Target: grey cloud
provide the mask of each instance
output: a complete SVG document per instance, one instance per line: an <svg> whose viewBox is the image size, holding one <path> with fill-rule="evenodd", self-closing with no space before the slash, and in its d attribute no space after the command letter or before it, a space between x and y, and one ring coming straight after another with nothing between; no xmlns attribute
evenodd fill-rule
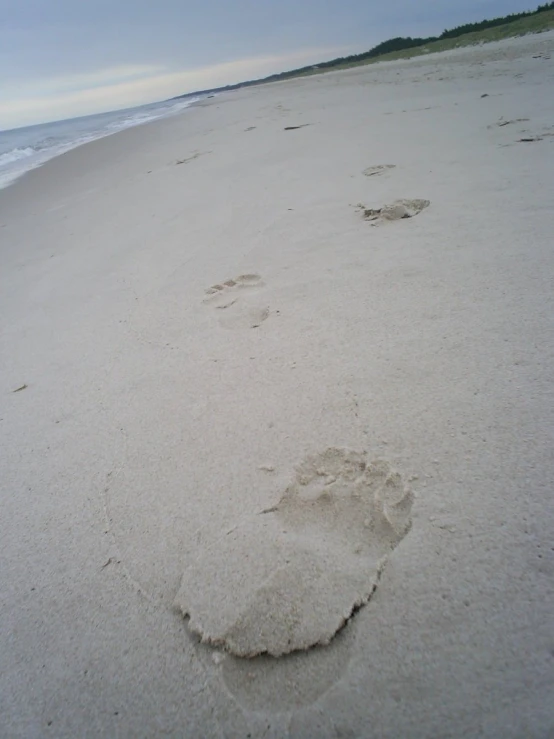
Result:
<svg viewBox="0 0 554 739"><path fill-rule="evenodd" d="M348 47L355 51L363 50L393 35L423 35L441 31L443 27L525 8L528 4L523 0L374 0L207 0L201 2L178 0L0 0L0 61L3 77L12 81L77 72L83 73L122 64L144 64L163 65L171 69L193 68L263 54L277 54L309 47Z"/></svg>

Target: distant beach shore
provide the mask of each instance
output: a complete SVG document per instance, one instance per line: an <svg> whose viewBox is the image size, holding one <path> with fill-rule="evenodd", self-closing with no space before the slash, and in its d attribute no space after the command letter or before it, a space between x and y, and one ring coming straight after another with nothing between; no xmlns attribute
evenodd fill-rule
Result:
<svg viewBox="0 0 554 739"><path fill-rule="evenodd" d="M150 104L125 110L115 111L10 130L0 131L0 188L7 186L27 172L40 166L49 160L79 146L129 128L179 113L208 96L198 95Z"/></svg>

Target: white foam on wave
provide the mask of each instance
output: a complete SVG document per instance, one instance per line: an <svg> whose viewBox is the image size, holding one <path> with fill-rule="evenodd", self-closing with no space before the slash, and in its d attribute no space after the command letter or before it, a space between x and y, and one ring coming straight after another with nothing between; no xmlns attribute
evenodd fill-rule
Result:
<svg viewBox="0 0 554 739"><path fill-rule="evenodd" d="M163 117L167 117L189 107L202 98L199 97L187 99L186 101L175 101L169 106L167 102L163 108L141 111L112 122L107 125L106 130L115 132L156 120Z"/></svg>
<svg viewBox="0 0 554 739"><path fill-rule="evenodd" d="M27 147L23 148L16 148L12 150L0 155L0 167L7 165L25 158L31 156L37 152L31 147Z"/></svg>

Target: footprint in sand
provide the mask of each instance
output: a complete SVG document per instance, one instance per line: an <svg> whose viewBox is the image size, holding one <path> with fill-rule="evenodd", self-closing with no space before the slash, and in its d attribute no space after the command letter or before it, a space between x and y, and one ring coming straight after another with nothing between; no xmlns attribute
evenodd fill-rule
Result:
<svg viewBox="0 0 554 739"><path fill-rule="evenodd" d="M553 141L554 139L554 132L552 129L546 130L540 133L531 133L523 128L520 132L522 135L514 142L510 143L498 144L503 148L512 146L516 143L531 143L543 141L546 139Z"/></svg>
<svg viewBox="0 0 554 739"><path fill-rule="evenodd" d="M525 118L509 119L509 120L501 118L498 122L487 127L488 129L492 129L498 127L503 127L511 125L518 123L529 122L530 118Z"/></svg>
<svg viewBox="0 0 554 739"><path fill-rule="evenodd" d="M532 142L541 141L548 137L552 142L552 137L554 137L554 128L550 127L549 129L544 130L540 133L534 134L530 134L518 139L518 142Z"/></svg>
<svg viewBox="0 0 554 739"><path fill-rule="evenodd" d="M204 303L211 306L220 313L219 318L220 324L227 328L258 328L269 316L270 312L269 307L260 303L256 296L260 289L264 284L261 277L256 274L245 274L214 285L207 289Z"/></svg>
<svg viewBox="0 0 554 739"><path fill-rule="evenodd" d="M378 176L383 174L387 171L395 168L397 165L388 164L383 165L377 165L371 166L367 168L363 171L363 174L368 177L373 176Z"/></svg>
<svg viewBox="0 0 554 739"><path fill-rule="evenodd" d="M361 205L357 206L361 209L364 219L372 222L372 225L378 225L387 222L413 218L430 205L430 201L422 199L412 199L414 200L401 199L377 209L371 209Z"/></svg>
<svg viewBox="0 0 554 739"><path fill-rule="evenodd" d="M191 155L182 159L176 160L175 163L176 166L189 163L204 155L212 153L211 151L203 151L205 152L196 151Z"/></svg>
<svg viewBox="0 0 554 739"><path fill-rule="evenodd" d="M299 125L295 125L287 126L283 130L288 131L296 130L313 125L311 124L303 124Z"/></svg>
<svg viewBox="0 0 554 739"><path fill-rule="evenodd" d="M413 493L386 461L367 462L364 454L331 447L323 453L308 457L299 465L294 479L275 506L254 516L208 548L184 574L174 603L188 619L188 627L205 643L222 648L240 658L266 654L276 657L318 645L327 645L359 608L368 602L376 588L388 556L410 530Z"/></svg>

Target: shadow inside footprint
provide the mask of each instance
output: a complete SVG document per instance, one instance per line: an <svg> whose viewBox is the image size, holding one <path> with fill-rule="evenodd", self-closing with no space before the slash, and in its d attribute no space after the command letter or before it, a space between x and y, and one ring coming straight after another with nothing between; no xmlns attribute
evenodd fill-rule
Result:
<svg viewBox="0 0 554 739"><path fill-rule="evenodd" d="M517 123L523 122L527 122L531 119L527 118L516 118L518 119L514 119L508 120L502 119L496 123L496 127L503 127ZM487 127L492 129L492 126Z"/></svg>
<svg viewBox="0 0 554 739"><path fill-rule="evenodd" d="M388 164L383 165L377 165L371 166L367 168L363 171L363 174L368 177L372 176L381 175L387 171L395 168L397 165Z"/></svg>
<svg viewBox="0 0 554 739"><path fill-rule="evenodd" d="M414 199L413 200L401 199L377 209L371 209L360 206L363 212L363 216L366 220L374 222L372 225L376 225L380 223L412 218L430 205L430 200Z"/></svg>
<svg viewBox="0 0 554 739"><path fill-rule="evenodd" d="M185 571L174 603L188 619L188 628L204 642L222 648L240 658L266 654L276 657L318 645L327 645L359 608L368 602L376 587L387 557L409 531L413 493L385 460L367 464L363 454L331 447L323 453L309 457L298 467L295 478L277 504L221 537Z"/></svg>

